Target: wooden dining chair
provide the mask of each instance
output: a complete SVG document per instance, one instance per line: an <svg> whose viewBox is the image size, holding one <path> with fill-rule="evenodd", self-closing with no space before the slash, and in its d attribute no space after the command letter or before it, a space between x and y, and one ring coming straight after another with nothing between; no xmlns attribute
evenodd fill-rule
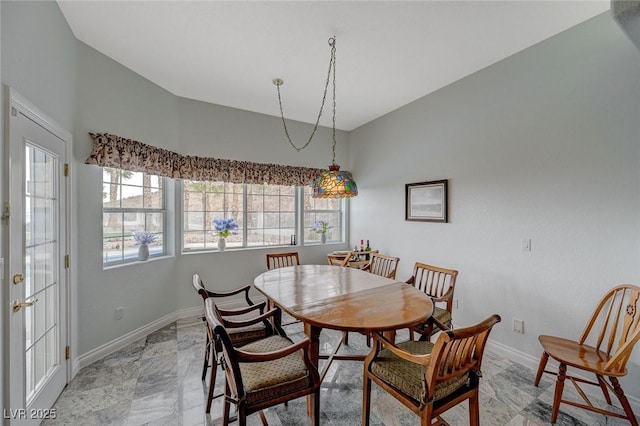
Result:
<svg viewBox="0 0 640 426"><path fill-rule="evenodd" d="M244 325L233 322L224 318L237 318L241 321L248 316L258 317L264 313L266 302L255 304L249 297L249 285L227 292L215 292L207 290L199 275L195 273L192 282L194 287L203 299L203 304L210 298L215 307L215 312L221 322L229 324L229 336L236 346L240 346L274 334L274 329L269 321L264 320ZM201 380L205 380L208 368L211 367L208 391L206 412L210 413L211 402L214 397L214 390L218 363L219 363L220 350L219 343L216 347L216 338L213 330L203 315L203 319L207 323L204 362ZM215 298L229 298L243 293L247 306L234 309L226 309L218 308L215 304Z"/></svg>
<svg viewBox="0 0 640 426"><path fill-rule="evenodd" d="M375 383L419 416L422 426L439 425L443 422L439 415L466 400L469 400L469 417L471 426L479 426L479 381L484 350L490 332L494 325L501 321L500 316L494 314L476 325L444 332L439 335L435 343L424 341L409 341L395 345L378 334L373 334L374 344L364 363L363 403L362 426L368 426L370 421L371 381Z"/></svg>
<svg viewBox="0 0 640 426"><path fill-rule="evenodd" d="M558 417L559 407L562 403L609 416L626 419L634 426L638 426L638 422L617 378L627 375L626 364L636 343L640 340L640 287L629 284L623 284L615 287L606 293L596 307L579 340L571 340L560 337L545 335L538 336L543 350L534 384L538 386L543 373L553 374L557 377L551 417L551 423L555 423ZM608 404L612 405L608 389L616 395L624 411L622 414L593 405L578 383L600 387ZM563 399L564 386L566 378L573 384L584 403L573 400ZM550 357L559 363L558 371L544 370ZM582 377L577 377L567 373L567 367L577 370ZM583 379L585 373L595 374L596 381ZM606 382L605 377L609 379L610 383Z"/></svg>
<svg viewBox="0 0 640 426"><path fill-rule="evenodd" d="M432 298L436 306L433 315L424 323L417 326L410 330L410 337L413 341L413 332L420 334L420 340L425 340L429 341L432 335L442 330L452 329L452 318L453 298L458 271L418 262L414 265L413 275L405 282L412 285Z"/></svg>
<svg viewBox="0 0 640 426"><path fill-rule="evenodd" d="M270 253L266 254L266 259L267 269L270 270L279 268L283 267L294 266L300 265L299 256L298 252L291 252L287 253Z"/></svg>
<svg viewBox="0 0 640 426"><path fill-rule="evenodd" d="M233 403L237 409L238 426L245 426L247 416L258 411L264 424L266 422L262 410L269 407L311 394L312 416L312 425L319 425L319 398L321 381L317 369L311 362L309 353L311 341L306 337L294 344L289 338L277 335L264 338L253 342L239 348L233 342L230 336L228 326L220 322L212 299L206 299L205 304L206 318L220 344L224 360L222 364L226 377L223 414L223 425L229 425L230 404ZM275 309L244 323L247 324L267 320L276 313Z"/></svg>
<svg viewBox="0 0 640 426"><path fill-rule="evenodd" d="M366 270L377 275L383 276L387 278L394 279L396 278L396 273L398 265L400 258L386 255L376 252L372 252L370 255L369 263L361 269Z"/></svg>

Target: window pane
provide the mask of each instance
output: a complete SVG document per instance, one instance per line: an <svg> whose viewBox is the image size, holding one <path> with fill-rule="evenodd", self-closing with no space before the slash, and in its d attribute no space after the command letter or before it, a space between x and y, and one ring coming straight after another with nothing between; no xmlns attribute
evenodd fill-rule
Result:
<svg viewBox="0 0 640 426"><path fill-rule="evenodd" d="M205 230L204 216L204 212L191 212L185 211L184 216L184 228L185 232L196 230Z"/></svg>
<svg viewBox="0 0 640 426"><path fill-rule="evenodd" d="M151 256L165 254L164 236L165 220L164 180L160 177L139 172L133 172L110 168L103 168L103 264L131 261L137 261L138 245L133 237L136 232L152 232L157 238L149 246Z"/></svg>
<svg viewBox="0 0 640 426"><path fill-rule="evenodd" d="M121 199L122 207L129 208L143 208L143 188L138 186L122 185L121 187L122 195Z"/></svg>
<svg viewBox="0 0 640 426"><path fill-rule="evenodd" d="M303 204L305 209L303 217L304 241L311 242L321 242L321 234L313 231L312 228L317 221L326 221L329 225L329 229L327 235L327 241L342 241L343 229L343 218L342 209L345 201L338 199L318 199L312 197L314 191L309 187L305 187Z"/></svg>

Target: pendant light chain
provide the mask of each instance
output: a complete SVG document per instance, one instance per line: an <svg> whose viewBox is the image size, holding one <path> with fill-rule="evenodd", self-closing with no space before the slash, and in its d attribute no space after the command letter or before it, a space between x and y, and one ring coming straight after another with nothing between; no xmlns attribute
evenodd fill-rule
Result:
<svg viewBox="0 0 640 426"><path fill-rule="evenodd" d="M336 66L335 43L335 35L333 38L329 39L329 43L332 47L331 55L330 68L332 63L333 71L333 92L332 125L332 150L333 154L332 161L332 165L336 164L335 160L336 154ZM331 73L331 67L330 70Z"/></svg>
<svg viewBox="0 0 640 426"><path fill-rule="evenodd" d="M274 85L276 85L281 117L283 124L286 137L291 146L298 152L306 148L311 142L316 132L319 125L319 121L322 115L325 103L332 72L333 72L333 164L335 164L335 148L336 144L335 129L336 99L335 80L336 82L335 71L335 54L336 50L335 43L335 36L329 39L328 42L331 47L331 51L327 77L326 80L321 104L318 116L308 140L303 146L297 147L292 140L289 134L284 116L280 90L280 86L284 83L282 79L276 77L273 81Z"/></svg>

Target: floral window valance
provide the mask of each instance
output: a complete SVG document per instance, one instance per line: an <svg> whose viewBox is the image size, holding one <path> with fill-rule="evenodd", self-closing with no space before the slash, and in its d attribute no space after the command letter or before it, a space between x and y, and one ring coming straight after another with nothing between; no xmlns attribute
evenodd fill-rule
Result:
<svg viewBox="0 0 640 426"><path fill-rule="evenodd" d="M308 186L313 184L323 169L250 162L184 155L133 140L106 133L89 133L93 140L93 149L85 163L106 167L119 168L131 171L142 172L172 178L205 181L220 181L238 183Z"/></svg>

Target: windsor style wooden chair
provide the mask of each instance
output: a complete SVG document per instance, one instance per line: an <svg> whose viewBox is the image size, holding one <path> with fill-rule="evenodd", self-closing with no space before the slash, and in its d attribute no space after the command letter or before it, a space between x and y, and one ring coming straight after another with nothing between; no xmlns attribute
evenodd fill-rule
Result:
<svg viewBox="0 0 640 426"><path fill-rule="evenodd" d="M579 340L571 340L559 337L540 334L539 338L543 351L534 383L537 387L544 372L557 376L551 419L554 424L558 416L560 404L566 404L609 416L627 419L633 426L638 426L638 422L617 378L627 375L626 364L636 343L640 340L640 287L629 284L623 284L615 287L605 294L596 307ZM616 395L625 414L594 406L578 383L600 387L607 403L611 406L610 390ZM564 386L567 378L574 386L584 402L563 399ZM595 375L596 381L583 379L567 373L568 366L582 374L591 373ZM560 364L557 372L545 369L550 357ZM609 384L604 378L609 378Z"/></svg>

